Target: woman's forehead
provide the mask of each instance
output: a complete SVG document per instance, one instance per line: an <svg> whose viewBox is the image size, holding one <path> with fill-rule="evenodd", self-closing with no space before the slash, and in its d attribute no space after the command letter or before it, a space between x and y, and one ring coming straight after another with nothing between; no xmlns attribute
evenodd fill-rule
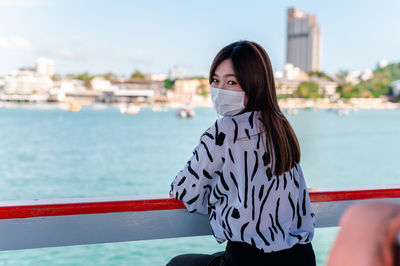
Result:
<svg viewBox="0 0 400 266"><path fill-rule="evenodd" d="M235 74L232 63L230 59L225 59L227 60L222 61L216 68L213 74L215 76L235 76Z"/></svg>

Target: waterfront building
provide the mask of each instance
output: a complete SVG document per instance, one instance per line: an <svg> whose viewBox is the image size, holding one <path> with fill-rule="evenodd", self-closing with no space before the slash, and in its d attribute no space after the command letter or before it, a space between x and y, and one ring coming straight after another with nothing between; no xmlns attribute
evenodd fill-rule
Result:
<svg viewBox="0 0 400 266"><path fill-rule="evenodd" d="M319 90L319 94L327 98L334 99L338 97L336 90L338 84L335 82L323 77L313 76L309 77L308 75L303 72L300 72L299 75L293 77L290 73L285 75L283 71L281 75L275 76L275 83L277 95L285 95L287 96L294 95L297 90L299 86L302 82L313 82L317 83Z"/></svg>
<svg viewBox="0 0 400 266"><path fill-rule="evenodd" d="M275 82L278 96L279 95L293 95L296 91L301 82L305 81L309 78L308 75L297 67L290 63L286 63L284 67L283 71L277 71L274 76L275 78Z"/></svg>
<svg viewBox="0 0 400 266"><path fill-rule="evenodd" d="M108 91L113 89L112 86L111 82L103 77L95 77L90 81L91 84L91 88L96 91Z"/></svg>
<svg viewBox="0 0 400 266"><path fill-rule="evenodd" d="M300 75L300 68L296 67L292 64L290 63L286 63L284 67L283 77L289 80L292 80L296 78Z"/></svg>
<svg viewBox="0 0 400 266"><path fill-rule="evenodd" d="M104 101L109 102L148 102L146 103L155 102L161 102L165 101L166 95L164 81L146 80L128 80L126 81L117 81L111 83L114 88L111 92L104 93L105 98Z"/></svg>
<svg viewBox="0 0 400 266"><path fill-rule="evenodd" d="M284 67L283 74L283 76L282 77L289 80L306 80L308 77L307 73L306 73L299 68L290 63L286 63Z"/></svg>
<svg viewBox="0 0 400 266"><path fill-rule="evenodd" d="M148 90L159 91L163 89L164 87L164 83L163 81L145 80L125 80L123 81L113 81L111 84L115 86L119 89L140 90Z"/></svg>
<svg viewBox="0 0 400 266"><path fill-rule="evenodd" d="M22 95L43 94L47 94L53 86L53 82L49 76L45 76L33 71L29 70L24 70L22 71L15 71L11 73L5 77L5 83L4 90L5 94L17 94Z"/></svg>
<svg viewBox="0 0 400 266"><path fill-rule="evenodd" d="M49 91L49 101L59 101L74 102L74 95L77 94L79 99L80 94L79 93L81 91L85 91L86 89L84 82L85 81L72 79L64 78L63 79L55 81L53 81L53 87L54 88Z"/></svg>
<svg viewBox="0 0 400 266"><path fill-rule="evenodd" d="M289 8L287 11L287 36L286 63L290 63L304 72L316 71L320 71L320 28L317 22L317 16L311 15L296 8Z"/></svg>
<svg viewBox="0 0 400 266"><path fill-rule="evenodd" d="M103 97L103 92L99 91L90 90L84 89L78 89L80 90L76 90L65 92L63 100L65 102L83 104L92 104L92 103L101 101Z"/></svg>
<svg viewBox="0 0 400 266"><path fill-rule="evenodd" d="M110 92L105 92L103 96L111 98L111 102L123 102L130 103L128 102L141 103L150 103L154 102L154 92L153 90L143 89L145 90L138 89L134 90L126 89L120 89Z"/></svg>
<svg viewBox="0 0 400 266"><path fill-rule="evenodd" d="M44 58L37 59L35 67L25 67L21 68L17 71L12 71L4 78L3 92L1 95L1 99L7 101L46 101L49 97L49 93L53 88L53 81L51 77L54 73L54 61Z"/></svg>
<svg viewBox="0 0 400 266"><path fill-rule="evenodd" d="M292 95L296 92L298 87L302 81L298 80L291 80L283 78L281 79L275 79L275 81L276 91L277 95Z"/></svg>
<svg viewBox="0 0 400 266"><path fill-rule="evenodd" d="M349 71L346 76L345 79L346 82L352 84L352 85L356 85L360 83L360 81L361 71L357 70L353 70L355 71Z"/></svg>
<svg viewBox="0 0 400 266"><path fill-rule="evenodd" d="M377 66L378 68L382 68L387 66L388 64L388 60L384 59L382 59L378 61Z"/></svg>
<svg viewBox="0 0 400 266"><path fill-rule="evenodd" d="M35 68L37 73L44 76L48 76L50 77L54 75L55 71L55 65L54 61L46 58L40 57L42 58L38 58L36 62L36 68Z"/></svg>
<svg viewBox="0 0 400 266"><path fill-rule="evenodd" d="M335 82L323 77L314 76L310 76L310 81L312 81L318 84L319 90L319 94L323 95L323 97L334 99L340 97L337 93L336 90L338 83Z"/></svg>
<svg viewBox="0 0 400 266"><path fill-rule="evenodd" d="M150 74L148 75L150 80L155 81L165 81L168 77L168 75L163 73L152 73L154 74Z"/></svg>
<svg viewBox="0 0 400 266"><path fill-rule="evenodd" d="M63 91L65 92L69 92L77 90L84 90L86 89L85 84L85 82L81 80L64 78L58 81L54 81L54 88L58 88Z"/></svg>
<svg viewBox="0 0 400 266"><path fill-rule="evenodd" d="M363 71L360 76L360 80L364 81L369 79L373 78L373 73L371 69L367 69Z"/></svg>
<svg viewBox="0 0 400 266"><path fill-rule="evenodd" d="M198 90L200 85L200 81L197 79L191 79L187 78L189 79L177 79L174 84L174 90L175 94L188 95L192 95L196 94L197 90Z"/></svg>
<svg viewBox="0 0 400 266"><path fill-rule="evenodd" d="M183 101L187 100L188 101L192 101L193 97L197 95L201 95L205 96L209 94L210 89L209 88L209 82L208 78L200 78L202 79L194 78L186 78L184 79L179 79L175 80L173 90L174 88L174 97L182 100Z"/></svg>
<svg viewBox="0 0 400 266"><path fill-rule="evenodd" d="M335 73L332 75L334 79L340 82L344 82L349 83L354 86L355 85L359 84L362 80L363 81L373 78L373 74L372 70L368 69L367 69L363 71L357 70L348 71L347 74L345 71L343 74Z"/></svg>

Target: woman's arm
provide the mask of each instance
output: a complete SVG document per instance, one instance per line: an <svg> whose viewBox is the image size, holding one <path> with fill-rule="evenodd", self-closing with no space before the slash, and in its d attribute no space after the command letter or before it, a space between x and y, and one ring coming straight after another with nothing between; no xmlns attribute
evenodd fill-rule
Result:
<svg viewBox="0 0 400 266"><path fill-rule="evenodd" d="M221 171L223 165L224 149L223 145L225 141L225 134L218 131L218 125L221 120L217 120L215 124L206 131L200 138L200 143L194 148L193 155L182 170L178 173L171 185L171 189L170 194L174 197L182 201L190 212L196 212L207 214L209 205L209 196L213 188L219 177L216 172Z"/></svg>

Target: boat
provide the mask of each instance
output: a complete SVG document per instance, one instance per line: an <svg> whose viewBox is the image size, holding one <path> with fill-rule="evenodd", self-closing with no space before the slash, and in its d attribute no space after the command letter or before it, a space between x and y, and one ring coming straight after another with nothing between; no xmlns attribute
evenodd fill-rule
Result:
<svg viewBox="0 0 400 266"><path fill-rule="evenodd" d="M176 112L177 116L184 119L189 118L193 118L195 115L194 109L189 106L184 106L186 107L180 107L176 109Z"/></svg>
<svg viewBox="0 0 400 266"><path fill-rule="evenodd" d="M282 108L283 111L289 115L297 115L299 111L298 110L298 109L290 107L286 108Z"/></svg>
<svg viewBox="0 0 400 266"><path fill-rule="evenodd" d="M297 110L299 109L293 108L289 108L287 111L288 114L291 115L297 115L299 111Z"/></svg>
<svg viewBox="0 0 400 266"><path fill-rule="evenodd" d="M158 105L153 105L152 110L154 112L161 112L162 110L162 106Z"/></svg>
<svg viewBox="0 0 400 266"><path fill-rule="evenodd" d="M69 106L68 104L67 110L73 112L79 112L81 109L81 105L73 103L72 102Z"/></svg>
<svg viewBox="0 0 400 266"><path fill-rule="evenodd" d="M94 110L105 110L109 107L105 104L99 103L95 103L91 105L90 104L90 108Z"/></svg>
<svg viewBox="0 0 400 266"><path fill-rule="evenodd" d="M311 109L312 112L318 112L322 109L321 108L317 106L313 106Z"/></svg>
<svg viewBox="0 0 400 266"><path fill-rule="evenodd" d="M349 114L351 110L348 108L340 108L336 110L337 114L340 116L344 116L349 115Z"/></svg>
<svg viewBox="0 0 400 266"><path fill-rule="evenodd" d="M120 106L120 113L123 114L136 114L140 112L141 108L139 106L132 104L125 104Z"/></svg>

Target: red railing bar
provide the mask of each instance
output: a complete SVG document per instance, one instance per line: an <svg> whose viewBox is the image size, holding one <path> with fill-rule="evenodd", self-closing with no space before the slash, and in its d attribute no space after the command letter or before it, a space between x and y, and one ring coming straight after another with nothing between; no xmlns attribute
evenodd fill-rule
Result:
<svg viewBox="0 0 400 266"><path fill-rule="evenodd" d="M377 199L384 198L400 198L400 188L386 188L384 189L378 189L356 190L330 191L319 192L317 191L312 191L308 194L310 194L310 198L312 202L338 201L349 200Z"/></svg>
<svg viewBox="0 0 400 266"><path fill-rule="evenodd" d="M25 218L48 216L75 215L84 214L98 214L103 213L126 212L151 211L178 209L184 209L185 207L182 202L172 198L167 199L124 200L120 201L86 202L72 203L43 204L31 205L5 206L0 206L0 219ZM340 191L310 191L310 197L312 202L329 202L349 200L379 199L388 198L400 198L400 188L391 188L387 189L350 190Z"/></svg>
<svg viewBox="0 0 400 266"><path fill-rule="evenodd" d="M181 209L185 208L182 202L172 198L170 199L156 199L140 200L118 201L101 202L79 203L69 203L51 204L35 205L13 206L6 206L0 207L0 219L23 218L46 216L76 215L83 214L94 214L120 212L132 212L145 211L158 210Z"/></svg>

